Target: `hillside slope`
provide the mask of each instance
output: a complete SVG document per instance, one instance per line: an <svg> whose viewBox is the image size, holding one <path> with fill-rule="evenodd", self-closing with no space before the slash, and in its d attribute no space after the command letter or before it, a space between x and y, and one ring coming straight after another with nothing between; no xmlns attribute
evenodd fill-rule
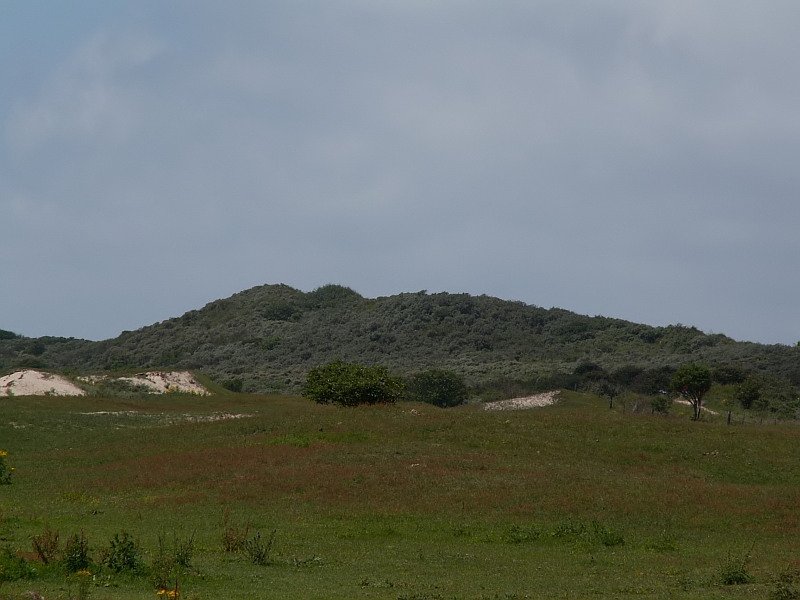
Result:
<svg viewBox="0 0 800 600"><path fill-rule="evenodd" d="M0 370L23 365L84 372L159 368L200 370L218 381L240 379L247 391L296 391L309 368L335 359L384 364L403 373L431 367L449 368L464 374L472 384L501 379L531 381L573 371L578 364L592 362L610 370L633 366L651 369L696 360L777 375L800 383L800 350L785 346L737 342L721 334L708 335L690 326L652 327L612 318L583 316L559 308L547 309L486 296L420 292L368 299L345 287L332 284L307 293L283 285L263 285L208 304L201 309L100 342L59 338L24 338L0 335Z"/></svg>

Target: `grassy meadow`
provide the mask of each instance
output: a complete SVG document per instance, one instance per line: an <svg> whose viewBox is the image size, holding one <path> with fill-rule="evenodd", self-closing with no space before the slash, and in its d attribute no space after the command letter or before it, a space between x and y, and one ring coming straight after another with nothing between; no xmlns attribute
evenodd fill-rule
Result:
<svg viewBox="0 0 800 600"><path fill-rule="evenodd" d="M77 398L10 398L1 400L0 445L14 471L12 485L0 485L0 545L26 558L36 577L0 583L0 598L71 598L122 599L159 598L151 564L158 557L159 537L167 550L188 543L192 550L178 576L181 599L372 599L415 600L560 598L792 598L793 584L779 582L779 576L800 567L800 428L793 425L726 424L721 416L695 423L679 407L669 416L625 413L588 394L564 392L557 406L526 411L486 412L474 404L446 410L414 403L352 408L316 405L299 397L223 394L205 398L173 395L129 399ZM85 575L69 575L59 566L39 563L31 539L47 530L59 532L61 541L83 530L96 564L114 535L126 531L137 540L144 565L140 573L119 573L95 564ZM222 541L225 534L275 537L265 565L254 565L246 552L225 552ZM725 579L749 582L729 586Z"/></svg>

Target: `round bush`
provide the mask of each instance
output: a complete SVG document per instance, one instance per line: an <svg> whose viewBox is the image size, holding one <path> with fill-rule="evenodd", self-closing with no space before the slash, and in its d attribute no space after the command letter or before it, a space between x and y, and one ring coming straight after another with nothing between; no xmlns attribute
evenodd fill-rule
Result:
<svg viewBox="0 0 800 600"><path fill-rule="evenodd" d="M385 368L380 366L368 366L337 361L314 369L309 372L303 390L303 395L319 403L328 404L332 403L347 406L392 402L396 401L402 394L404 384L396 377L391 376Z"/></svg>
<svg viewBox="0 0 800 600"><path fill-rule="evenodd" d="M444 370L432 369L415 374L411 379L409 389L411 399L445 408L459 405L467 401L468 395L467 388L461 376L455 372Z"/></svg>

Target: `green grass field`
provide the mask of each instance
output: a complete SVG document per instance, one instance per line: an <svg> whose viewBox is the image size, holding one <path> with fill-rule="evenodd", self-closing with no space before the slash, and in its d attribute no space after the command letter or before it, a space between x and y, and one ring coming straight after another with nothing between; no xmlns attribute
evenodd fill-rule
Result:
<svg viewBox="0 0 800 600"><path fill-rule="evenodd" d="M400 600L558 598L776 598L780 589L777 577L800 566L800 427L789 425L725 425L724 419L694 423L683 412L666 417L626 414L589 395L566 392L554 407L516 412L484 412L474 405L444 410L417 404L348 408L319 406L301 398L222 395L207 398L172 396L120 400L93 398L11 398L1 400L0 445L14 469L13 484L0 486L0 543L30 560L37 577L0 584L0 598L28 598L33 590L48 600L74 598L158 598L152 572L117 574L102 566L91 567L91 576L66 575L61 567L37 563L30 539L50 527L64 539L84 530L96 562L114 534L125 531L137 538L148 566L157 554L159 536L169 544L195 537L191 565L179 574L180 598L396 599ZM275 536L268 565L252 565L246 554L223 551L226 526ZM750 583L726 586L723 575L744 563ZM92 578L87 592L78 590L79 577Z"/></svg>

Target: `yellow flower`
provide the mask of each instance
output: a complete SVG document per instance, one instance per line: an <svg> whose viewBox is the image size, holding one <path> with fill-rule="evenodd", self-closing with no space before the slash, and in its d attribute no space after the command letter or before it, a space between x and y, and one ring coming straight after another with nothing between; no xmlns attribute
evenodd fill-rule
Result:
<svg viewBox="0 0 800 600"><path fill-rule="evenodd" d="M84 569L76 572L76 575L83 576L90 576L91 574L91 572L87 570Z"/></svg>
<svg viewBox="0 0 800 600"><path fill-rule="evenodd" d="M8 456L8 452L4 450L0 450L0 458Z"/></svg>

